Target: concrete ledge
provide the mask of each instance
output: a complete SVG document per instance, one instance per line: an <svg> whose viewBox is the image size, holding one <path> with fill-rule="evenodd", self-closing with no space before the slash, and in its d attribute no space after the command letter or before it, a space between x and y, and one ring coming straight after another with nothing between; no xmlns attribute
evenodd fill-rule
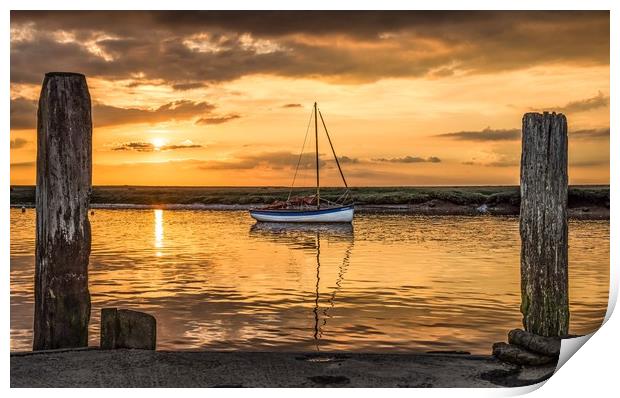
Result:
<svg viewBox="0 0 620 398"><path fill-rule="evenodd" d="M33 355L52 354L70 352L80 352L92 350L97 350L100 348L92 345L88 347L66 348L45 350L31 351L16 351L10 352L10 356L12 357L31 356Z"/></svg>
<svg viewBox="0 0 620 398"><path fill-rule="evenodd" d="M345 353L285 353L263 352L177 352L134 350L99 350L87 349L40 353L35 355L11 354L11 387L480 387L523 386L537 383L551 376L555 369L555 364L542 367L520 367L504 363L490 356L478 356L447 354L379 354Z"/></svg>

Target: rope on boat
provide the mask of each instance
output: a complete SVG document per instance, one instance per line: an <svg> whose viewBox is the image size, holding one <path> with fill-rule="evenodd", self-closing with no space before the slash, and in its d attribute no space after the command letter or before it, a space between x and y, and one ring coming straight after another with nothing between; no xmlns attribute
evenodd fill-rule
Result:
<svg viewBox="0 0 620 398"><path fill-rule="evenodd" d="M297 163L294 176L289 193L287 198L287 202L289 201L291 196L300 164L305 146L307 140L309 129L312 119L313 111L311 111L310 117L308 123L304 139L302 147Z"/></svg>
<svg viewBox="0 0 620 398"><path fill-rule="evenodd" d="M319 115L326 134L342 180L345 186L345 191L337 198L335 202L322 198L318 199L318 200L331 205L343 205L346 199L352 199L350 196L350 190L343 173L337 156L330 137L324 120L322 115L319 110ZM295 170L294 176L286 202L290 201L296 179L308 136L309 130L313 117L317 117L315 112L311 111L302 147L300 152ZM302 202L301 207L302 208L306 207ZM318 194L313 196L318 197Z"/></svg>

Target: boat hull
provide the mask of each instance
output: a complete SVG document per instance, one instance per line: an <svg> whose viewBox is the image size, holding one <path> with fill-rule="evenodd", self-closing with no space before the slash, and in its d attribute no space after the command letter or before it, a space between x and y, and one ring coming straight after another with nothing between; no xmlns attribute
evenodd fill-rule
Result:
<svg viewBox="0 0 620 398"><path fill-rule="evenodd" d="M352 223L354 212L354 206L343 206L343 207L314 210L251 210L250 215L258 221L263 222L312 223Z"/></svg>

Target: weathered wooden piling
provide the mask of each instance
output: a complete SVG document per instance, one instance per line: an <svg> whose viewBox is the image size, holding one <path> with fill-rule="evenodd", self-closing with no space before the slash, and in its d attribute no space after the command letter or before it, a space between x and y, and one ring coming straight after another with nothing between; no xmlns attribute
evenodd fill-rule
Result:
<svg viewBox="0 0 620 398"><path fill-rule="evenodd" d="M567 192L568 184L567 165L568 149L567 122L564 114L548 113L525 113L522 122L522 147L520 188L521 192L520 218L521 252L521 281L523 325L526 331L543 336L562 336L568 334L569 318L568 285L568 247Z"/></svg>
<svg viewBox="0 0 620 398"><path fill-rule="evenodd" d="M38 350L86 346L88 342L88 324L90 316L90 296L88 288L88 265L91 246L91 234L88 213L91 189L92 139L91 102L85 76L77 73L53 72L45 75L39 100L37 130L36 240L35 258L35 300L33 349Z"/></svg>

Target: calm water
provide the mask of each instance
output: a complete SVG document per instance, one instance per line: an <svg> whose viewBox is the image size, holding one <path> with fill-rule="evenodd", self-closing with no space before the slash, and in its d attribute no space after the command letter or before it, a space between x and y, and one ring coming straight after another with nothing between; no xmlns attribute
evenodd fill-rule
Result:
<svg viewBox="0 0 620 398"><path fill-rule="evenodd" d="M109 306L137 309L154 314L158 322L158 349L322 350L387 351L465 350L489 354L491 343L506 340L506 331L520 326L519 253L518 219L514 218L480 217L428 217L397 215L357 215L353 227L289 228L257 227L245 211L99 210L91 218L93 238L90 271L92 303L90 345L98 345L100 309ZM596 330L606 311L609 280L609 221L574 221L570 223L570 276L571 332L581 334ZM32 335L35 212L11 209L11 350L30 350Z"/></svg>

